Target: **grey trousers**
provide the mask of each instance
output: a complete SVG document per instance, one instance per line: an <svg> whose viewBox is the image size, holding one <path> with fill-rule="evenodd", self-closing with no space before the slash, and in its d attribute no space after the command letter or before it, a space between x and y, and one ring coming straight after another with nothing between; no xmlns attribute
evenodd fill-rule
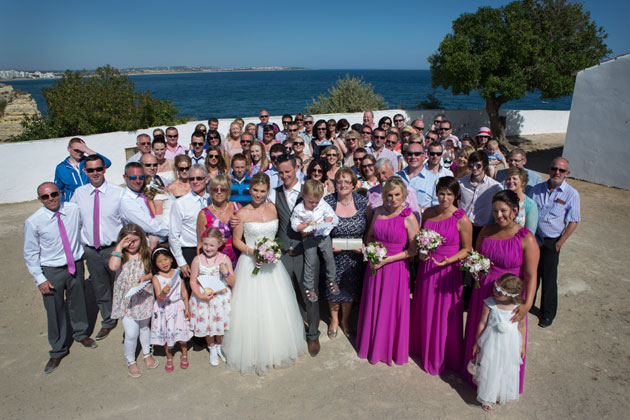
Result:
<svg viewBox="0 0 630 420"><path fill-rule="evenodd" d="M43 274L55 289L52 294L42 295L48 321L48 339L51 347L50 358L64 357L67 353L72 339L79 341L87 337L89 325L84 292L84 274L83 259L75 261L76 271L75 275L70 275L66 266L60 267L42 267Z"/></svg>
<svg viewBox="0 0 630 420"><path fill-rule="evenodd" d="M281 260L281 261L288 272L296 289L300 292L306 313L308 328L306 332L306 338L309 340L316 340L319 336L319 320L320 322L319 306L319 302L310 302L307 298L303 284L304 259L304 255L295 255L283 254Z"/></svg>
<svg viewBox="0 0 630 420"><path fill-rule="evenodd" d="M84 246L86 263L89 271L96 302L101 315L101 324L102 328L113 328L117 325L117 320L111 318L112 306L112 291L115 278L115 273L110 271L108 267L109 259L114 248L113 245L107 248L97 251L94 247Z"/></svg>
<svg viewBox="0 0 630 420"><path fill-rule="evenodd" d="M316 293L319 293L318 283L318 267L319 263L318 248L321 253L325 263L326 277L326 286L336 282L336 269L332 247L332 242L330 236L308 236L303 238L304 256L304 270L303 281L305 289L315 289Z"/></svg>

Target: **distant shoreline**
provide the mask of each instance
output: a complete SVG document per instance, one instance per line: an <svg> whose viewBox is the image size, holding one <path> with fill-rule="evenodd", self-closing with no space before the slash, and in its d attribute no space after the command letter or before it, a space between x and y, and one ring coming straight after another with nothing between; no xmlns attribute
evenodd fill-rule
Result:
<svg viewBox="0 0 630 420"><path fill-rule="evenodd" d="M243 69L227 69L205 70L177 70L171 71L163 70L147 72L130 72L120 73L124 76L160 75L169 74L188 74L211 73L245 72L284 71L310 71L313 69L305 68L287 68L265 69L253 68L249 69L245 68ZM51 78L22 78L0 79L0 82L21 81L40 80L57 80L62 78L60 77L53 77Z"/></svg>

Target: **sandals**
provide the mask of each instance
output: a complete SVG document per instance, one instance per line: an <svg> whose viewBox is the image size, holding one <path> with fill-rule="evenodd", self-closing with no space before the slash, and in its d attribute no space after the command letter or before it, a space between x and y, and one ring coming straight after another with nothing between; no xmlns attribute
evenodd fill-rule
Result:
<svg viewBox="0 0 630 420"><path fill-rule="evenodd" d="M307 298L310 302L317 302L318 300L318 296L316 291L313 287L313 289L305 289L305 293Z"/></svg>
<svg viewBox="0 0 630 420"><path fill-rule="evenodd" d="M327 334L330 339L335 339L337 336L338 328L334 329L330 329L329 327Z"/></svg>
<svg viewBox="0 0 630 420"><path fill-rule="evenodd" d="M180 368L185 369L186 369L189 367L189 363L187 357L187 355L182 355L180 359Z"/></svg>
<svg viewBox="0 0 630 420"><path fill-rule="evenodd" d="M483 406L481 406L484 411L489 412L493 410L493 406L484 404L481 405Z"/></svg>
<svg viewBox="0 0 630 420"><path fill-rule="evenodd" d="M166 359L165 369L167 372L171 372L174 370L173 359L172 357Z"/></svg>
<svg viewBox="0 0 630 420"><path fill-rule="evenodd" d="M129 370L128 371L128 375L133 378L137 378L141 376L143 372L139 371L137 373L133 373ZM127 365L129 369L131 366L137 365L135 360L132 362L127 362Z"/></svg>
<svg viewBox="0 0 630 420"><path fill-rule="evenodd" d="M147 364L147 369L155 369L159 366L159 362L157 359L153 359L154 362L153 365L149 366ZM149 354L143 355L143 359L145 359L145 360L149 358L153 356L152 355L150 352ZM146 361L145 361L145 365L146 365Z"/></svg>
<svg viewBox="0 0 630 420"><path fill-rule="evenodd" d="M327 283L329 290L332 295L337 295L340 293L340 289L339 288L338 283L337 283L333 281L328 281Z"/></svg>

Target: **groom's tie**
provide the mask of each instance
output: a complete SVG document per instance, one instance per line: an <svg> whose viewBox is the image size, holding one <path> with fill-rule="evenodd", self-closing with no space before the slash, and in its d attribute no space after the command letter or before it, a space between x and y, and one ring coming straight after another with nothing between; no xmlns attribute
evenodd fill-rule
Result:
<svg viewBox="0 0 630 420"><path fill-rule="evenodd" d="M75 275L76 269L74 259L71 247L63 221L61 220L61 216L59 212L56 212L55 215L58 221L58 226L63 246L67 261L68 270L71 275Z"/></svg>

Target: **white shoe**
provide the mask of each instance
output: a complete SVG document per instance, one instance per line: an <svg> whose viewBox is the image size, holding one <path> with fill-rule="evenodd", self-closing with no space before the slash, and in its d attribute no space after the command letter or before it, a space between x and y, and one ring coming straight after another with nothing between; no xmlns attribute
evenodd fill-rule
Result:
<svg viewBox="0 0 630 420"><path fill-rule="evenodd" d="M209 360L211 365L214 366L218 366L219 362L218 363L218 358L216 345L209 348L210 353Z"/></svg>
<svg viewBox="0 0 630 420"><path fill-rule="evenodd" d="M222 345L220 344L216 344L215 347L217 350L218 357L225 363L226 361L226 359L222 351Z"/></svg>

